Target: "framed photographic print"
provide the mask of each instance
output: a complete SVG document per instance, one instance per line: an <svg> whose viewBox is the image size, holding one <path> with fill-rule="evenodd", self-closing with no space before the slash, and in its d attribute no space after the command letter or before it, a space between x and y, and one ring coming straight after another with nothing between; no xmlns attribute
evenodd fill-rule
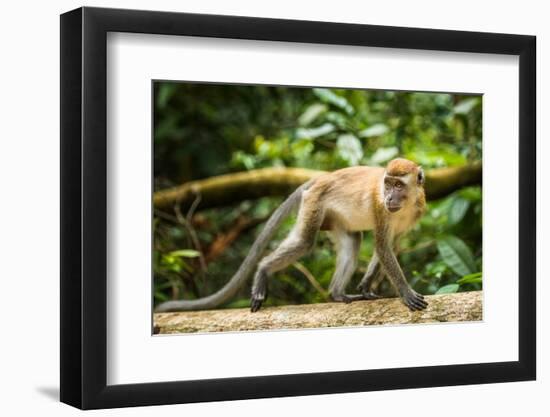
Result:
<svg viewBox="0 0 550 417"><path fill-rule="evenodd" d="M536 170L535 125L535 40L532 36L130 10L82 8L61 15L61 401L85 409L531 380L536 376L535 327Z"/></svg>

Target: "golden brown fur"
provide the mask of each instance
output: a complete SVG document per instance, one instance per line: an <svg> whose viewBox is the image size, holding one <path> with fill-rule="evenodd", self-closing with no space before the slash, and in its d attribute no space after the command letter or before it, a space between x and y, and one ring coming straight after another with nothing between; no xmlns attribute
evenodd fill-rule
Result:
<svg viewBox="0 0 550 417"><path fill-rule="evenodd" d="M387 169L380 167L359 166L341 169L318 177L304 194L307 204L319 210L319 206L324 205L324 210L321 230L330 230L336 227L342 227L347 231L370 230L374 228L375 212L386 220L390 217L396 228L396 232L402 233L411 228L424 212L425 208L425 195L423 187L416 187L416 194L408 201L404 211L392 214L384 210L380 185L386 172L394 176L417 175L419 167L413 162L405 159L397 159L390 162ZM301 220L307 221L305 217L311 217L304 213Z"/></svg>
<svg viewBox="0 0 550 417"><path fill-rule="evenodd" d="M387 173L392 176L403 176L411 173L417 171L418 165L411 161L403 158L398 158L389 162L386 168Z"/></svg>

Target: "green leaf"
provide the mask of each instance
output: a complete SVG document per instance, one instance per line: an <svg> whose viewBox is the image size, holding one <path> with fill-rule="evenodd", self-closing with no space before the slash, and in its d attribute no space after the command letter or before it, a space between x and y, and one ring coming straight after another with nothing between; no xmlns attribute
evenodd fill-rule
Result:
<svg viewBox="0 0 550 417"><path fill-rule="evenodd" d="M330 123L326 123L316 128L300 128L296 130L296 137L299 139L307 138L308 139L313 139L330 133L334 131L335 127Z"/></svg>
<svg viewBox="0 0 550 417"><path fill-rule="evenodd" d="M478 283L482 283L482 272L476 272L478 273L469 274L464 276L458 280L456 282L460 285Z"/></svg>
<svg viewBox="0 0 550 417"><path fill-rule="evenodd" d="M247 170L251 170L255 168L256 162L256 158L252 155L246 153L240 150L239 150L235 152L234 153L232 157L232 164L237 165L243 165Z"/></svg>
<svg viewBox="0 0 550 417"><path fill-rule="evenodd" d="M196 251L197 250L185 249L181 249L183 250L178 250L170 252L169 255L174 256L189 258L192 258L200 256L200 252Z"/></svg>
<svg viewBox="0 0 550 417"><path fill-rule="evenodd" d="M461 276L469 275L476 270L475 261L472 252L464 242L455 236L447 236L438 240L437 243L438 250L445 263L457 274Z"/></svg>
<svg viewBox="0 0 550 417"><path fill-rule="evenodd" d="M167 257L163 257L163 265L167 270L179 273L182 269L182 265L174 260L176 259L172 257L169 258Z"/></svg>
<svg viewBox="0 0 550 417"><path fill-rule="evenodd" d="M385 163L393 158L398 155L399 151L398 147L389 147L385 148L378 148L375 153L371 156L370 160L371 164L378 165Z"/></svg>
<svg viewBox="0 0 550 417"><path fill-rule="evenodd" d="M346 130L348 126L348 121L345 115L339 112L334 111L330 111L326 113L326 115L322 118L329 122L333 124L340 129L342 129Z"/></svg>
<svg viewBox="0 0 550 417"><path fill-rule="evenodd" d="M457 284L448 284L438 289L435 294L444 294L455 293L458 291L459 287L459 285Z"/></svg>
<svg viewBox="0 0 550 417"><path fill-rule="evenodd" d="M298 123L303 126L308 125L312 122L321 114L327 111L327 106L319 103L314 104L309 106L302 115L298 118Z"/></svg>
<svg viewBox="0 0 550 417"><path fill-rule="evenodd" d="M423 149L419 147L406 153L406 157L424 166L436 167L441 166L453 166L465 164L468 160L462 155L449 148L445 149L442 148L434 150Z"/></svg>
<svg viewBox="0 0 550 417"><path fill-rule="evenodd" d="M449 215L449 222L454 225L460 222L464 217L470 205L470 201L463 198L455 198L450 208Z"/></svg>
<svg viewBox="0 0 550 417"><path fill-rule="evenodd" d="M355 112L353 108L346 99L346 98L338 95L329 89L321 88L314 88L313 91L315 95L325 102L333 105L345 111L347 114L351 115Z"/></svg>
<svg viewBox="0 0 550 417"><path fill-rule="evenodd" d="M459 102L453 109L455 114L466 114L470 112L480 101L479 98L475 97L477 98L471 98L465 99Z"/></svg>
<svg viewBox="0 0 550 417"><path fill-rule="evenodd" d="M337 142L337 147L340 157L346 161L352 166L357 165L363 156L363 151L360 140L351 134L345 134L339 136Z"/></svg>
<svg viewBox="0 0 550 417"><path fill-rule="evenodd" d="M460 190L458 193L460 197L466 199L471 202L478 202L482 201L482 196L481 187L477 186L472 186L470 187L466 187Z"/></svg>
<svg viewBox="0 0 550 417"><path fill-rule="evenodd" d="M371 126L359 132L359 136L363 138L368 138L372 137L381 136L388 132L390 128L386 125L382 123L378 123Z"/></svg>
<svg viewBox="0 0 550 417"><path fill-rule="evenodd" d="M295 141L291 144L291 148L293 156L298 160L303 160L310 157L315 148L314 144L310 141L305 139Z"/></svg>

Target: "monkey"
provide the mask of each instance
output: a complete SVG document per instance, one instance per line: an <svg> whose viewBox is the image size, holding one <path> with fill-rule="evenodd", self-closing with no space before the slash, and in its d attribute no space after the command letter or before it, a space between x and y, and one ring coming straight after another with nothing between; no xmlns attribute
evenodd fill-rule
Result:
<svg viewBox="0 0 550 417"><path fill-rule="evenodd" d="M422 168L412 161L402 158L397 158L390 161L385 168L381 167L358 166L345 168L323 174L308 181L299 187L274 211L243 262L235 274L224 287L212 295L194 300L179 300L163 302L155 310L159 312L196 310L213 308L230 300L253 273L250 310L256 313L267 298L268 280L275 273L287 267L312 250L319 231L327 231L336 248L336 265L329 287L329 294L333 301L349 303L358 300L370 300L379 298L375 291L378 284L384 277L388 279L404 304L412 311L425 309L428 305L423 296L412 289L408 283L395 255L399 239L417 223L425 211L424 173ZM374 234L374 252L367 269L357 288L359 294L347 294L345 290L357 267L358 257L363 232L372 230ZM279 226L296 209L298 210L296 222L290 232L274 251L262 258L263 253Z"/></svg>

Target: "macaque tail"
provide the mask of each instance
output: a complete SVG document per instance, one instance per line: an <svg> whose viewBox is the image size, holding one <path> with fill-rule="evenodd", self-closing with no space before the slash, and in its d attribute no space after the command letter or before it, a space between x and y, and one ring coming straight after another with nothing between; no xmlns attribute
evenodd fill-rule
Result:
<svg viewBox="0 0 550 417"><path fill-rule="evenodd" d="M293 210L299 206L303 192L309 184L308 182L297 189L278 207L269 219L262 231L252 246L248 254L236 273L225 286L213 294L205 297L193 300L175 300L162 303L156 307L155 312L187 311L209 309L214 308L227 302L234 297L237 292L247 281L250 276L254 273L262 255L276 231L281 224L291 214Z"/></svg>

